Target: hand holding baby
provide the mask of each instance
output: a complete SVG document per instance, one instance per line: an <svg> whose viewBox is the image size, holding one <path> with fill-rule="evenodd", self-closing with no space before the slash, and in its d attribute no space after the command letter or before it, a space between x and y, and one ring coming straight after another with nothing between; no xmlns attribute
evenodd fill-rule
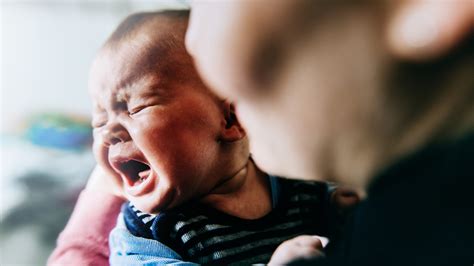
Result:
<svg viewBox="0 0 474 266"><path fill-rule="evenodd" d="M125 199L123 187L123 182L119 179L112 175L107 173L105 169L99 165L96 165L92 172L86 185L86 189L91 190L97 191L103 193L108 193L124 199Z"/></svg>
<svg viewBox="0 0 474 266"><path fill-rule="evenodd" d="M323 248L328 244L329 240L324 237L313 235L301 235L286 241L279 245L273 254L268 265L285 265L296 260L303 260L319 258L324 258L325 256ZM352 190L345 188L336 188L331 195L331 204L338 214L344 219L360 200L360 198L358 194Z"/></svg>

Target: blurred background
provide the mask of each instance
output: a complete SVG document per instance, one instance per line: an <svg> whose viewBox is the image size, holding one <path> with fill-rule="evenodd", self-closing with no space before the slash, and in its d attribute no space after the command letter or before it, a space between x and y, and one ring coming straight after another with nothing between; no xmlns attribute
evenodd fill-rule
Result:
<svg viewBox="0 0 474 266"><path fill-rule="evenodd" d="M94 160L90 149L92 138L89 115L91 106L87 91L87 81L89 67L97 50L122 19L132 12L173 8L187 8L187 0L146 1L128 0L29 0L0 0L0 51L1 71L0 112L0 265L44 265L55 244L56 237L65 225L74 205L76 199L94 165Z"/></svg>

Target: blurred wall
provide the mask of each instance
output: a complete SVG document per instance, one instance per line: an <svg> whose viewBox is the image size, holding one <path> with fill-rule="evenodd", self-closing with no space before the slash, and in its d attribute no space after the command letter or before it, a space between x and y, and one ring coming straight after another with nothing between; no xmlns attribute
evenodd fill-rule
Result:
<svg viewBox="0 0 474 266"><path fill-rule="evenodd" d="M1 35L2 41L1 76L1 111L2 131L9 131L15 128L20 120L31 113L41 111L57 111L89 115L90 109L90 103L87 92L87 84L88 70L95 53L111 32L125 16L134 11L146 10L170 7L186 7L183 1L123 1L118 0L100 1L73 1L69 0L49 1L31 1L11 0L1 2Z"/></svg>
<svg viewBox="0 0 474 266"><path fill-rule="evenodd" d="M90 148L83 149L79 151L55 149L34 144L23 134L28 125L28 118L41 113L63 114L67 116L82 116L88 120L91 106L87 90L87 83L89 67L97 50L122 19L133 12L169 8L187 8L186 1L171 0L163 1L107 0L100 1L80 0L37 0L33 1L11 0L0 0L0 149L0 265L45 265L46 260L55 244L56 235L64 226L69 216L77 196L95 163Z"/></svg>

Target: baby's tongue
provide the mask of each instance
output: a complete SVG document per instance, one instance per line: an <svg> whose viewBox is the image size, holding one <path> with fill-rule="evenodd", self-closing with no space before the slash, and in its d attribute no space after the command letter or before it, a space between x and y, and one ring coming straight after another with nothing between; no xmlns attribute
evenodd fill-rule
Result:
<svg viewBox="0 0 474 266"><path fill-rule="evenodd" d="M150 169L143 171L138 173L138 174L140 178L140 180L142 180L146 179L149 175L151 171L151 169Z"/></svg>

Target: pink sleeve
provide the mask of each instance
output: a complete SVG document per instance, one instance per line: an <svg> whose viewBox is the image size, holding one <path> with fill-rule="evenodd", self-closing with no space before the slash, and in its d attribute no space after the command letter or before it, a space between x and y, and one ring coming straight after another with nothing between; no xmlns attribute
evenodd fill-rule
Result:
<svg viewBox="0 0 474 266"><path fill-rule="evenodd" d="M110 232L115 225L123 200L113 195L85 189L81 193L79 197L74 210L65 228L58 238L57 245L55 249L49 258L47 265L109 265L108 260L109 256L108 237Z"/></svg>

